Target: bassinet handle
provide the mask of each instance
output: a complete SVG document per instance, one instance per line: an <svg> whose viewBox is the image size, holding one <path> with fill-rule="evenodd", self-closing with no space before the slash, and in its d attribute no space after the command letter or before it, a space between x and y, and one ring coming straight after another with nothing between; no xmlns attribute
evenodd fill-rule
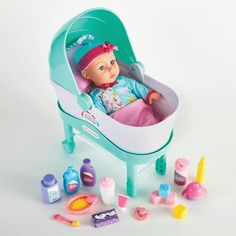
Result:
<svg viewBox="0 0 236 236"><path fill-rule="evenodd" d="M137 62L130 65L131 72L140 83L144 83L144 81L145 75L144 77L145 70L144 66L141 62L137 61Z"/></svg>

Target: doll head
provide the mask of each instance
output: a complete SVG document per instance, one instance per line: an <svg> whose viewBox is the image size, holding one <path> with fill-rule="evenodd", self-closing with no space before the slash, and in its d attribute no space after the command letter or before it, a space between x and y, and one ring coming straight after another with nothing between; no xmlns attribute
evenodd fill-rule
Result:
<svg viewBox="0 0 236 236"><path fill-rule="evenodd" d="M111 83L115 81L120 72L113 50L117 50L117 46L111 45L108 41L102 44L93 40L86 39L82 42L81 47L77 50L75 55L75 59L80 71L82 77L86 79L90 80L96 85L101 85L107 83Z"/></svg>

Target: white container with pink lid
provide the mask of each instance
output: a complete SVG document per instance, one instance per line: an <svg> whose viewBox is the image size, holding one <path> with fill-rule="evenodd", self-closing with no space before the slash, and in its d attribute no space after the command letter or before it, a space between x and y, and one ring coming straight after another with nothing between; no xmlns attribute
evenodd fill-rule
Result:
<svg viewBox="0 0 236 236"><path fill-rule="evenodd" d="M188 174L187 169L189 165L189 161L187 159L183 158L180 158L176 160L175 164L174 181L176 185L183 187L185 187L188 182Z"/></svg>
<svg viewBox="0 0 236 236"><path fill-rule="evenodd" d="M113 178L106 176L100 180L100 187L101 197L103 202L108 205L115 203L115 182Z"/></svg>

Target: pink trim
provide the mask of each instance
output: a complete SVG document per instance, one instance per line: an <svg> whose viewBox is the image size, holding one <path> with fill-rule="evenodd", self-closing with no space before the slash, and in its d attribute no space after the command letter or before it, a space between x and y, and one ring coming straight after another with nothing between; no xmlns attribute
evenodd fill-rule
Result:
<svg viewBox="0 0 236 236"><path fill-rule="evenodd" d="M118 47L114 45L112 45L108 42L105 42L104 44L96 46L96 47L92 49L84 55L78 63L78 65L81 71L85 69L96 57L104 53L109 52L113 50L118 50Z"/></svg>
<svg viewBox="0 0 236 236"><path fill-rule="evenodd" d="M151 104L149 103L149 99L151 95L151 94L155 92L155 90L151 89L146 96L145 101L147 104Z"/></svg>

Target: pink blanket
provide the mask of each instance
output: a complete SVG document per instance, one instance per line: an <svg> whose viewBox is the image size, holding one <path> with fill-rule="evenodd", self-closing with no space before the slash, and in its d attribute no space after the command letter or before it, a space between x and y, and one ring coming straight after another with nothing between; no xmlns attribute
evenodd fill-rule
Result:
<svg viewBox="0 0 236 236"><path fill-rule="evenodd" d="M130 126L137 126L135 127L148 126L153 125L161 121L162 119L156 115L154 113L151 107L145 103L142 99L139 99L134 102L116 111L110 115L110 117L123 124Z"/></svg>

